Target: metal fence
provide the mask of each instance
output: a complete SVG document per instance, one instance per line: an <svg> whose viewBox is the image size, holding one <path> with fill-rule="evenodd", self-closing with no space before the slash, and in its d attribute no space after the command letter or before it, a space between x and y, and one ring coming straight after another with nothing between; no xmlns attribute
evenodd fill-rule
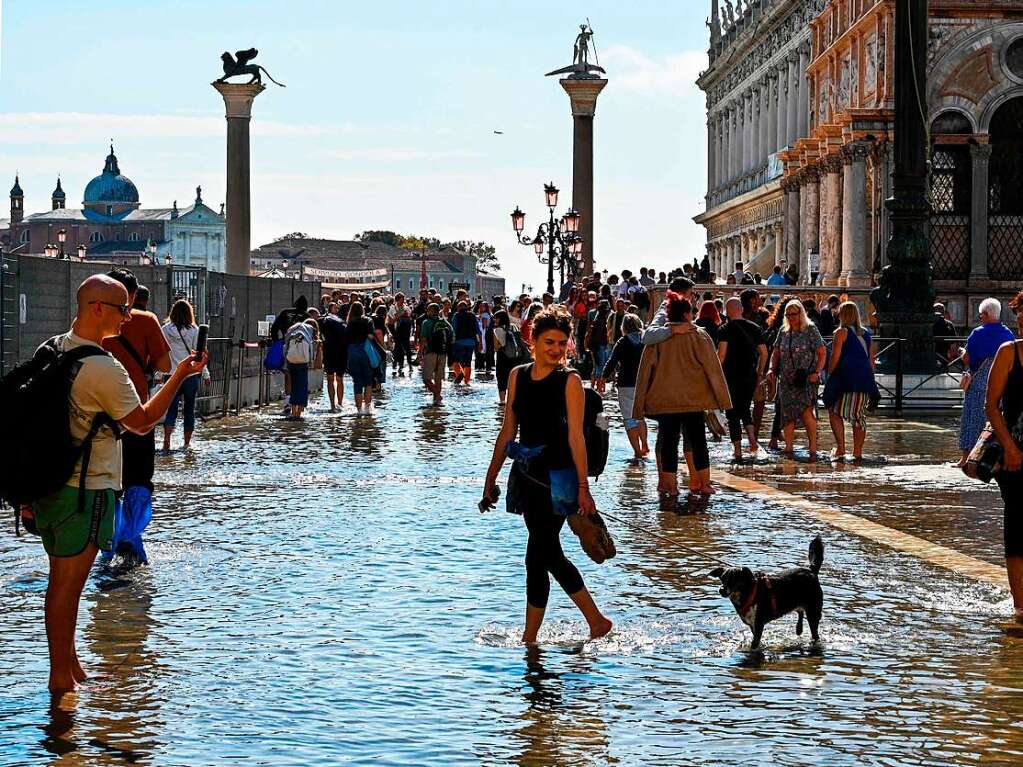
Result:
<svg viewBox="0 0 1023 767"><path fill-rule="evenodd" d="M226 339L233 343L258 340L258 322L290 306L303 294L312 306L317 305L321 290L320 283L285 279L274 279L217 273L200 268L172 265L132 267L140 283L149 287L151 295L149 309L164 318L176 297L185 297L193 304L197 321L210 324L210 338ZM67 331L75 314L77 288L86 277L109 270L114 264L94 262L81 262L0 252L0 377L19 362L29 359L40 343L53 336Z"/></svg>

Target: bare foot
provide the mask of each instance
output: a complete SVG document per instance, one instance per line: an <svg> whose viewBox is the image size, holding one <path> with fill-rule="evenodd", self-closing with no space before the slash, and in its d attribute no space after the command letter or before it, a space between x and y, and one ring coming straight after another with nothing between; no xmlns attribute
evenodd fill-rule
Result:
<svg viewBox="0 0 1023 767"><path fill-rule="evenodd" d="M89 678L77 659L74 659L72 667L72 675L75 681L79 683L84 682Z"/></svg>
<svg viewBox="0 0 1023 767"><path fill-rule="evenodd" d="M701 487L699 492L703 495L707 496L716 494L716 489L711 485L706 485Z"/></svg>
<svg viewBox="0 0 1023 767"><path fill-rule="evenodd" d="M60 694L74 692L76 688L76 683L73 677L69 675L65 676L64 675L56 676L51 673L48 684L49 691L53 694Z"/></svg>
<svg viewBox="0 0 1023 767"><path fill-rule="evenodd" d="M610 620L602 616L600 620L595 624L591 624L590 629L591 630L590 639L598 639L608 634L612 630L613 624Z"/></svg>

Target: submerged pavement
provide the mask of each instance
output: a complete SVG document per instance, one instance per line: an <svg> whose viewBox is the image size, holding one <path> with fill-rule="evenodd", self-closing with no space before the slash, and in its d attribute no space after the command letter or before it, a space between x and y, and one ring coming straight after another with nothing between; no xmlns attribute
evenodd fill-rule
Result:
<svg viewBox="0 0 1023 767"><path fill-rule="evenodd" d="M284 423L268 410L202 426L195 451L158 459L157 513L148 537L152 565L124 576L97 571L86 589L79 623L86 666L95 679L54 707L45 691L46 651L41 619L46 562L37 540L0 537L0 765L26 765L368 764L930 765L1023 762L1023 698L1019 678L1023 641L1004 634L999 622L1010 611L1007 593L999 583L1002 506L996 489L971 481L945 462L956 458L955 422L872 421L867 451L892 457L865 467L780 460L734 468L725 443L711 449L722 492L693 517L658 511L654 462L633 466L612 398L607 399L614 429L608 470L593 487L598 506L629 524L610 523L620 555L600 568L586 559L567 530L562 542L616 628L607 639L584 643L585 625L555 585L540 649L521 648L525 528L517 517L475 509L500 416L492 383L449 394L442 408L429 407L416 380L396 379L370 418L331 414L316 400L305 423ZM768 626L763 653L748 653L750 635L706 574L716 558L769 570L804 563L808 541L819 531L825 541L823 643L815 648L788 617ZM820 447L832 447L825 424Z"/></svg>

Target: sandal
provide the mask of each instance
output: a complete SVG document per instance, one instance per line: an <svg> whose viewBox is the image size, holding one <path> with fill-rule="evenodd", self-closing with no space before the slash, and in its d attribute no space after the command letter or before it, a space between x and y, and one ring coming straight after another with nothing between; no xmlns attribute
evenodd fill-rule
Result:
<svg viewBox="0 0 1023 767"><path fill-rule="evenodd" d="M659 495L659 510L664 511L671 511L675 509L678 502L679 497L678 493L662 492Z"/></svg>

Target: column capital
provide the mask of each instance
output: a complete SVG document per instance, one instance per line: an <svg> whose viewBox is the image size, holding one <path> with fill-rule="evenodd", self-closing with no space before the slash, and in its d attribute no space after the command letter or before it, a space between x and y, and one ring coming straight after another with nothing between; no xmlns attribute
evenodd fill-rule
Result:
<svg viewBox="0 0 1023 767"><path fill-rule="evenodd" d="M595 114L597 98L609 81L605 79L584 79L567 78L559 80L559 82L570 98L571 108L573 117L583 116L592 118Z"/></svg>
<svg viewBox="0 0 1023 767"><path fill-rule="evenodd" d="M821 171L819 167L815 165L809 165L804 170L806 181L809 184L819 183L821 175Z"/></svg>
<svg viewBox="0 0 1023 767"><path fill-rule="evenodd" d="M265 90L265 86L260 83L242 84L215 81L211 84L224 98L227 119L250 119L252 103L256 97Z"/></svg>
<svg viewBox="0 0 1023 767"><path fill-rule="evenodd" d="M837 154L829 154L820 161L819 166L822 174L835 174L842 172L843 159Z"/></svg>
<svg viewBox="0 0 1023 767"><path fill-rule="evenodd" d="M873 149L872 142L868 141L854 141L843 147L842 151L843 159L843 163L850 164L853 162L865 162L867 158L871 153Z"/></svg>
<svg viewBox="0 0 1023 767"><path fill-rule="evenodd" d="M987 162L992 155L992 146L989 144L970 144L970 154L973 159Z"/></svg>

